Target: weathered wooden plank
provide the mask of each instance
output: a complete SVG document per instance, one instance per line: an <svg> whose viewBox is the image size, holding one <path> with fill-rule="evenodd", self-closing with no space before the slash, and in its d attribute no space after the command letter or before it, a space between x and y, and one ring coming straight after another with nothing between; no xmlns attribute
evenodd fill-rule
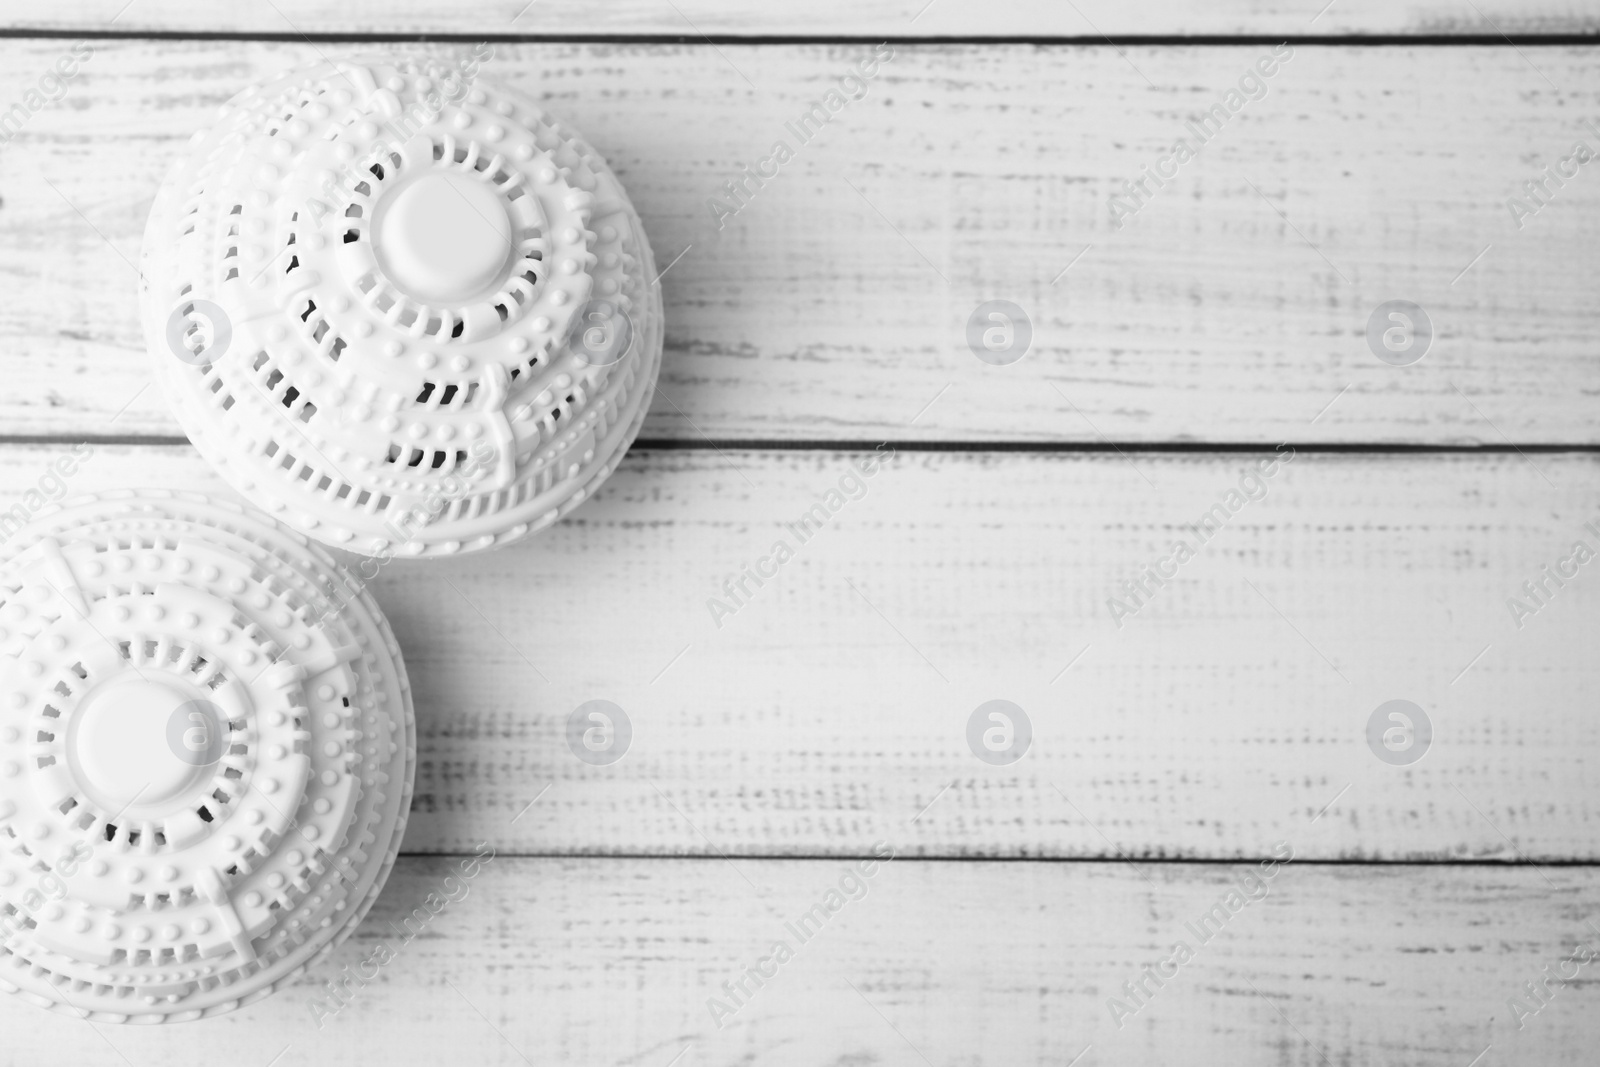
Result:
<svg viewBox="0 0 1600 1067"><path fill-rule="evenodd" d="M668 322L666 370L645 437L691 440L1036 440L1454 442L1597 442L1597 312L1589 281L1600 268L1600 186L1584 168L1519 228L1506 202L1581 141L1600 149L1591 97L1600 55L1590 48L1298 47L1251 102L1117 230L1110 198L1169 152L1190 117L1218 102L1268 47L899 46L860 99L803 146L784 127L868 53L868 46L498 46L488 68L539 95L607 152L636 197L664 267ZM249 80L337 46L248 42L99 41L62 101L34 115L0 155L0 360L9 387L0 398L0 425L11 434L175 433L147 379L136 322L133 261L150 200L166 162L221 101ZM1365 328L1378 304L1403 297L1424 305L1438 334L1422 363L1391 367L1369 351ZM990 298L1022 305L1035 329L1030 353L1010 367L979 362L967 345L965 323ZM719 231L707 202L740 167L766 158L776 138L790 139L797 155ZM10 40L0 45L0 100L20 98L66 47L64 41Z"/></svg>
<svg viewBox="0 0 1600 1067"><path fill-rule="evenodd" d="M1236 490L1257 456L901 452L861 479L844 453L636 451L591 503L524 547L433 565L390 564L373 584L405 651L417 698L420 763L407 851L464 850L484 839L525 853L812 854L855 852L895 831L909 853L947 856L1248 857L1321 811L1313 854L1324 858L1597 858L1600 726L1592 712L1600 668L1587 650L1600 591L1585 566L1518 627L1505 602L1592 534L1600 467L1592 455L1299 456L1278 466L1205 543L1188 527ZM134 485L221 490L187 447L104 447L75 476L72 492ZM1432 749L1411 767L1384 764L1367 746L1368 719L1393 698L1418 703L1433 723ZM1012 766L982 763L966 740L971 713L995 698L1015 702L1033 723L1032 747ZM631 746L610 766L582 762L566 740L569 715L590 700L612 700L631 722ZM1107 601L1169 554L1179 538L1196 552L1133 616L1114 619ZM0 507L10 507L46 466L49 448L0 448ZM722 587L749 566L777 572L736 602ZM792 525L839 489L837 513L805 532ZM793 558L773 563L781 539Z"/></svg>
<svg viewBox="0 0 1600 1067"><path fill-rule="evenodd" d="M1581 965L1575 984L1552 983L1550 1002L1518 1028L1507 1000L1564 966L1579 941L1600 948L1593 926L1594 869L1282 866L1204 943L1187 929L1256 868L888 861L863 879L849 861L521 860L498 856L470 882L444 882L457 861L403 859L369 918L324 968L264 1001L217 1020L154 1028L89 1025L0 996L1 1064L153 1062L185 1067L222 1063L297 1064L655 1064L841 1063L1031 1065L1094 1064L1296 1065L1370 1063L1463 1067L1492 1044L1484 1063L1588 1065L1600 1030L1600 988ZM1181 939L1194 957L1177 969L1118 1029L1107 1002L1166 959ZM387 944L396 957L331 1018L312 1008L344 966L357 972ZM719 987L760 965L772 976L732 1016L713 1019L707 1000L733 1001ZM435 891L458 896L405 946L391 928ZM788 930L844 880L852 895L803 942ZM779 939L794 953L781 967L770 962Z"/></svg>
<svg viewBox="0 0 1600 1067"><path fill-rule="evenodd" d="M1211 3L1159 0L1134 6L1106 0L1080 0L1070 5L1041 0L1002 0L981 6L937 0L831 0L730 4L699 0L612 0L604 5L573 0L497 0L491 3L360 0L332 6L308 0L281 0L265 5L236 0L217 0L200 8L175 0L98 0L40 7L9 0L0 4L0 26L31 29L305 34L630 35L953 37L969 38L1230 35L1271 36L1559 34L1595 33L1600 26L1600 12L1592 2L1560 4L1545 0L1508 0L1464 6L1443 1L1386 3L1376 0L1343 0L1331 5L1233 0Z"/></svg>

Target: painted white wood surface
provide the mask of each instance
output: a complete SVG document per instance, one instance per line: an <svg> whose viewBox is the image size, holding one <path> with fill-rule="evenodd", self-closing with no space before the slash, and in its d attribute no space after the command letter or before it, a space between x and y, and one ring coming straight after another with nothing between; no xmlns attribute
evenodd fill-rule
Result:
<svg viewBox="0 0 1600 1067"><path fill-rule="evenodd" d="M1324 810L1314 856L1351 859L1596 859L1600 802L1600 721L1592 714L1600 671L1588 650L1600 585L1586 569L1519 629L1504 602L1582 539L1598 549L1600 466L1591 455L1296 456L1204 546L1185 528L1233 489L1259 456L898 452L804 544L789 528L853 470L840 452L638 451L578 515L522 547L433 565L393 562L372 586L404 649L418 702L419 772L406 852L465 851L484 838L517 853L822 855L859 852L921 812L900 840L910 855L1234 858L1261 855L1273 840ZM130 485L226 492L188 447L101 447L70 485L73 493ZM1400 697L1423 705L1436 727L1432 751L1409 769L1384 765L1366 748L1366 721L1379 704ZM1034 722L1034 747L1013 767L983 765L965 744L966 721L977 705L997 697L1018 703ZM633 721L633 747L609 768L580 763L563 739L567 715L594 698L615 701ZM1106 603L1179 537L1199 551L1145 607L1118 627ZM730 617L714 619L707 602L783 539L795 554ZM48 446L0 449L0 508L12 506L53 454Z"/></svg>
<svg viewBox="0 0 1600 1067"><path fill-rule="evenodd" d="M1263 47L912 46L719 235L703 200L865 50L863 45L501 45L494 65L594 138L637 196L662 262L694 245L663 279L670 323L667 371L646 434L703 447L638 453L576 518L519 550L431 567L392 566L375 583L417 682L421 767L406 851L372 918L320 973L232 1017L173 1029L95 1028L0 996L0 1064L590 1063L1269 1064L1589 1064L1600 1030L1593 981L1566 986L1519 1031L1505 1001L1596 931L1595 593L1587 570L1518 631L1503 602L1600 520L1594 455L1299 455L1121 630L1104 602L1228 489L1256 455L902 451L719 630L704 603L846 472L851 453L703 448L718 441L1246 441L1596 443L1593 300L1599 191L1587 169L1519 232L1503 202L1597 122L1592 48L1305 47L1200 159L1118 233L1105 206ZM79 79L0 153L0 436L47 435L61 444L0 444L0 509L19 501L57 450L86 437L177 433L146 379L129 267L164 162L216 104L251 78L344 46L218 41L102 41ZM1455 34L1593 32L1594 4L1175 4L933 3L770 4L731 16L716 5L659 2L505 4L192 5L135 0L113 29L271 33L534 33L726 35ZM1301 857L1119 1031L1105 1002L1171 944L1279 839ZM503 853L349 1008L316 1030L317 981L363 959L443 878L446 859L483 841ZM706 1005L879 839L901 853L720 1032ZM136 484L225 491L186 446L106 446L72 483L73 492ZM1399 371L1374 361L1360 336L1372 304L1400 295L1427 304L1441 333L1427 361ZM1033 353L1012 368L984 367L963 346L966 313L992 296L1024 303L1039 330ZM1367 714L1394 696L1436 712L1435 749L1411 769L1380 765L1363 741ZM634 749L609 769L578 763L561 737L571 707L595 696L618 701L634 719ZM1035 748L1013 768L983 766L964 746L967 713L1000 696L1033 715ZM67 42L0 38L0 105L19 98ZM0 5L0 25L95 29L122 4Z"/></svg>
<svg viewBox="0 0 1600 1067"><path fill-rule="evenodd" d="M6 0L0 4L0 27L72 30L169 31L275 34L596 35L769 36L988 37L1213 36L1473 35L1593 33L1600 24L1600 11L1592 0L1564 3L1547 0L1484 0L1470 5L1437 0L1338 0L1333 4L1264 0L1149 0L1135 4L1104 0L999 0L979 5L940 0L784 0L747 4L694 0L489 0L364 0L336 5L305 0L275 0L267 5L239 0L214 0L202 6L178 0L93 0L43 6Z"/></svg>
<svg viewBox="0 0 1600 1067"><path fill-rule="evenodd" d="M488 69L528 89L593 139L629 183L664 267L688 249L663 278L668 318L666 370L645 437L687 440L1046 440L1083 441L1596 442L1600 366L1592 280L1600 266L1600 182L1585 168L1519 231L1505 201L1583 138L1600 151L1594 93L1600 55L1580 47L1298 47L1268 87L1122 229L1113 231L1108 198L1184 132L1184 119L1216 101L1268 47L1133 47L901 46L870 87L718 232L705 202L740 166L763 158L785 125L868 52L867 46L499 45ZM0 397L0 424L8 434L176 434L148 380L136 321L134 261L151 197L168 160L222 100L252 79L337 46L223 41L101 41L64 99L35 115L0 155L0 353L8 387ZM1405 369L1379 363L1363 340L1368 317L1379 302L1403 296L1427 306L1439 334L1426 360ZM1034 319L1034 351L1009 368L981 364L965 346L964 323L982 300L1013 299ZM17 97L56 59L64 40L0 40L0 101Z"/></svg>
<svg viewBox="0 0 1600 1067"><path fill-rule="evenodd" d="M176 1027L95 1027L0 996L0 1065L55 1063L178 1067L402 1064L502 1067L564 1063L647 1065L815 1064L1064 1065L1091 1046L1081 1066L1202 1064L1257 1065L1375 1064L1463 1067L1492 1044L1481 1064L1592 1065L1600 987L1584 972L1518 1031L1506 1000L1571 954L1577 940L1600 947L1593 927L1596 875L1592 869L1280 866L1266 896L1236 913L1206 945L1185 930L1247 873L1244 867L893 861L877 868L863 898L845 903L806 944L785 931L838 884L850 862L496 859L321 1030L311 1004L325 994L311 978L230 1016ZM324 980L371 957L399 920L439 889L452 861L404 859L367 921L335 955ZM1183 939L1196 953L1119 1031L1105 1002ZM795 955L718 1031L706 1001L787 938Z"/></svg>

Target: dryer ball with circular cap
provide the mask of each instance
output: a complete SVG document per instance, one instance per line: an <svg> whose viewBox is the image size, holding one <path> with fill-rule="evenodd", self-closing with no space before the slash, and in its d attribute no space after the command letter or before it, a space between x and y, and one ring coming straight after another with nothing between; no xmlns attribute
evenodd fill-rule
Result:
<svg viewBox="0 0 1600 1067"><path fill-rule="evenodd" d="M214 127L197 134L156 198L145 234L141 301L148 346L173 411L198 450L246 498L320 541L367 555L437 556L503 545L551 524L585 500L614 469L642 423L660 366L664 322L652 255L638 216L605 160L521 93L479 74L474 59L456 64L415 60L321 63L247 89L223 106Z"/></svg>
<svg viewBox="0 0 1600 1067"><path fill-rule="evenodd" d="M11 553L0 566L0 987L42 1006L95 1021L151 1023L214 1016L265 996L329 953L367 913L393 866L409 809L416 758L411 694L398 648L377 604L318 545L256 514L190 494L124 492L85 499L39 515L7 544Z"/></svg>

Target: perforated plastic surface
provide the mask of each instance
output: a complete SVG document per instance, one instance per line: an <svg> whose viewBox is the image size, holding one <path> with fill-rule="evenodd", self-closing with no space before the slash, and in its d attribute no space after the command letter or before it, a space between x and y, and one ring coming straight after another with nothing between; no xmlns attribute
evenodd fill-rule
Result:
<svg viewBox="0 0 1600 1067"><path fill-rule="evenodd" d="M222 107L214 127L197 134L156 199L145 234L142 303L148 345L173 411L199 450L248 499L321 541L367 554L436 556L505 544L553 523L594 492L637 434L659 370L664 326L652 255L639 219L614 174L593 150L517 91L458 65L387 59L318 64L246 90Z"/></svg>
<svg viewBox="0 0 1600 1067"><path fill-rule="evenodd" d="M0 569L0 987L49 1008L106 1021L164 1022L217 1014L266 995L330 951L364 916L393 866L410 803L416 754L412 703L400 652L376 604L315 545L263 517L193 495L120 493L85 499L41 515L12 540Z"/></svg>

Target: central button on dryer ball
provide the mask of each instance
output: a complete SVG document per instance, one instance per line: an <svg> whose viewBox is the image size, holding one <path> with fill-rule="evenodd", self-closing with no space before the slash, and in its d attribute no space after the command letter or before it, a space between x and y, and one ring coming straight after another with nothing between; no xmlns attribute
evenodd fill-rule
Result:
<svg viewBox="0 0 1600 1067"><path fill-rule="evenodd" d="M500 197L480 179L466 174L437 171L423 174L380 203L374 219L374 250L387 273L405 293L427 303L457 303L479 294L500 279L512 252L512 228Z"/></svg>
<svg viewBox="0 0 1600 1067"><path fill-rule="evenodd" d="M159 681L131 679L110 684L89 695L74 727L74 753L85 778L84 785L98 796L94 798L115 810L128 806L147 804L167 799L183 789L196 775L197 763L184 760L169 742L169 724L193 700L177 688ZM210 730L208 722L198 728Z"/></svg>

